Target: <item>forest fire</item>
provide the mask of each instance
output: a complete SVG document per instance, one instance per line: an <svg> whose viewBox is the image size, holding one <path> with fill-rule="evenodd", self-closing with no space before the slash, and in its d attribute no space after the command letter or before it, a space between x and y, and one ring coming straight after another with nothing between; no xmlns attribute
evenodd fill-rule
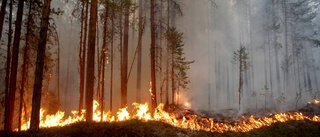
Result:
<svg viewBox="0 0 320 137"><path fill-rule="evenodd" d="M246 132L255 129L270 125L277 122L284 122L292 120L308 120L318 122L320 122L320 117L316 115L311 117L305 115L300 112L290 112L275 114L270 114L270 116L261 118L256 118L252 116L247 118L243 117L238 121L230 122L219 122L214 120L214 118L208 118L202 117L196 114L186 114L181 117L183 118L178 118L176 113L169 113L164 110L164 104L159 104L154 113L154 115L152 118L149 108L148 103L143 104L133 103L135 113L130 114L126 108L119 109L116 116L112 116L110 112L103 112L103 117L102 121L107 122L116 122L134 119L137 119L143 121L160 121L177 127L194 130L201 130L213 132L219 132L221 133L229 131L240 132ZM68 117L69 118L64 119L64 112L59 111L54 115L49 115L43 116L45 110L41 109L40 117L41 121L40 124L40 128L46 128L50 127L63 126L77 122L85 121L85 109L80 113L77 111L72 111L73 115ZM93 120L97 122L101 122L101 111L97 109L99 105L98 101L94 101L94 111ZM21 129L26 131L31 123L27 122L22 125ZM320 103L316 99L313 103ZM184 111L189 111L187 110L181 110Z"/></svg>

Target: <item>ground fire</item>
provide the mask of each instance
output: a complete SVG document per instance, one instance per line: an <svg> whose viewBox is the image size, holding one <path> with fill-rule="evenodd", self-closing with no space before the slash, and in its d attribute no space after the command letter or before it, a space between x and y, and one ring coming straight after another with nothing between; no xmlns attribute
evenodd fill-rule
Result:
<svg viewBox="0 0 320 137"><path fill-rule="evenodd" d="M253 116L246 117L242 116L239 120L235 120L232 122L224 122L218 121L213 118L203 117L195 113L194 114L191 110L183 109L176 112L166 112L164 109L164 104L159 104L154 113L154 115L152 118L149 108L148 103L143 104L133 103L134 109L134 113L128 113L127 107L118 110L117 115L112 116L110 112L103 112L103 115L101 115L101 111L98 109L99 103L95 100L93 105L94 111L93 120L97 122L101 122L101 116L103 122L116 122L134 119L137 119L143 121L160 121L172 125L176 127L200 131L201 130L213 132L218 132L222 133L227 131L244 132L270 125L277 122L284 122L292 120L308 120L318 122L320 122L320 117L315 114L313 116L304 114L301 112L288 112L275 114L271 114L266 117L256 118ZM73 115L66 118L64 118L64 112L60 111L53 115L43 115L45 110L41 108L40 119L41 117L40 128L46 128L50 127L63 126L81 121L85 121L85 110L79 113L78 111L72 111ZM29 127L29 122L27 122L22 125L21 129L26 131ZM313 102L309 102L308 105L314 105L318 106L320 105L318 100L314 100Z"/></svg>

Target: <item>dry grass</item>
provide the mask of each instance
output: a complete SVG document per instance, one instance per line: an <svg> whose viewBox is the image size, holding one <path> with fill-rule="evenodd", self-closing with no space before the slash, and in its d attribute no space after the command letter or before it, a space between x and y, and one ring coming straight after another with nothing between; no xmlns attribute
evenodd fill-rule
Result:
<svg viewBox="0 0 320 137"><path fill-rule="evenodd" d="M69 126L44 129L36 132L28 131L8 133L0 132L0 136L33 136L46 137L44 136L53 137L63 137L67 136L72 137L90 137L88 136L100 137L104 136L109 137L166 137L170 136L194 137L217 136L228 136L232 137L237 136L255 136L259 137L264 136L281 137L288 136L292 137L297 136L302 137L313 137L320 136L320 123L316 122L306 121L308 120L300 121L290 121L283 123L276 123L270 126L244 133L231 132L223 133L216 133L201 131L195 131L177 128L167 124L161 122L151 121L147 122L143 122L138 120L129 120L129 121L113 123L93 123L81 122L70 125Z"/></svg>

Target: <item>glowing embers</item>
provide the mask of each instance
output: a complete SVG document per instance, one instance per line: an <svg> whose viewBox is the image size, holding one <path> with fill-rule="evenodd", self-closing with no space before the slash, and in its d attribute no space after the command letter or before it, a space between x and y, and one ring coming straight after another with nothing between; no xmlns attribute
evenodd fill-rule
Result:
<svg viewBox="0 0 320 137"><path fill-rule="evenodd" d="M208 118L202 117L188 110L180 110L177 112L169 113L164 110L164 104L160 104L155 110L153 117L149 111L149 107L147 103L143 104L133 103L134 109L133 113L128 113L127 107L125 108L119 109L116 116L112 116L110 112L105 112L101 113L99 109L99 103L96 101L94 101L93 108L93 120L98 122L101 121L101 116L103 122L113 122L124 121L134 119L138 119L144 121L148 121L152 120L167 123L176 127L184 128L194 130L203 130L213 132L225 132L229 131L240 132L246 132L258 128L269 126L274 123L279 122L284 122L292 120L305 120L305 119L313 121L320 122L320 118L317 116L310 117L306 116L299 112L289 112L285 113L273 114L267 117L259 118L255 118L252 116L246 118L242 117L239 121L235 122L220 122L214 121L214 118ZM84 110L80 113L77 111L72 111L72 115L65 119L64 118L64 112L60 111L53 115L49 115L43 116L45 110L41 109L40 118L41 122L39 123L41 128L47 127L64 126L73 123L81 121L86 121L84 116L86 111ZM21 129L26 131L29 127L29 121L22 125ZM313 102L316 103L316 101Z"/></svg>
<svg viewBox="0 0 320 137"><path fill-rule="evenodd" d="M316 99L314 99L313 102L308 102L308 104L316 104L314 105L320 104L320 101Z"/></svg>

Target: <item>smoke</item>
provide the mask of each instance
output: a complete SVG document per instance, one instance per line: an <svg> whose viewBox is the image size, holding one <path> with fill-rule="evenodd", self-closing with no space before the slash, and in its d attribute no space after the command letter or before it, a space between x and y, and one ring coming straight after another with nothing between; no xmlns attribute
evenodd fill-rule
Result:
<svg viewBox="0 0 320 137"><path fill-rule="evenodd" d="M247 72L248 82L245 82L240 112L244 112L248 109L261 109L265 107L272 109L284 110L294 108L297 100L297 73L290 69L290 87L283 91L284 95L270 93L276 93L276 81L274 49L264 47L267 37L264 29L267 16L266 5L271 4L263 0L246 0L242 1L228 0L215 0L216 6L211 4L208 0L184 0L180 2L184 15L176 18L176 27L183 32L185 46L184 49L187 60L195 60L187 74L191 82L188 86L190 90L181 91L180 100L181 104L190 103L185 106L197 110L204 110L217 111L227 109L238 109L238 89L239 69L237 64L232 63L233 59L233 52L237 51L242 43L248 49L251 66ZM61 47L61 58L60 73L61 83L60 88L62 93L61 103L63 109L66 103L66 111L78 108L79 94L78 51L80 22L74 18L70 19L73 6L65 3L65 12L62 16L55 19L58 29ZM149 83L150 79L150 63L149 56L150 38L149 14L147 10L147 24L142 46L143 53L142 76L142 103L146 102L150 102ZM118 44L116 41L115 48L114 82L113 98L114 110L120 107L120 61ZM136 60L135 62L128 83L128 106L136 100ZM312 75L311 81L313 88L311 92L315 92L315 86L320 84L314 80L318 77L318 71L311 68L300 68L300 76L309 71ZM133 36L130 35L129 58L129 68L131 65L137 44L137 35ZM110 82L109 78L110 70L108 65L106 75L106 108L108 111ZM298 101L299 106L311 100L310 92L304 88L301 97ZM284 58L284 48L279 49L280 74L281 82L283 82L283 69L281 69ZM313 55L315 66L319 65L320 61L318 58L319 49L313 48L309 55ZM278 41L284 46L284 41L283 32L281 33ZM248 21L248 8L251 4L251 20ZM267 89L264 89L266 81L265 72L265 68L267 68ZM52 2L56 6L63 6L58 2ZM160 100L160 91L158 86L158 103ZM53 84L52 90L58 90ZM100 46L101 47L102 36L100 36ZM67 98L63 95L67 90ZM274 83L272 89L270 80ZM301 77L301 84L305 79ZM69 66L69 74L67 75L68 68ZM319 20L318 16L315 20ZM67 77L69 81L66 83ZM162 82L158 80L158 84ZM67 63L69 59L69 65Z"/></svg>
<svg viewBox="0 0 320 137"><path fill-rule="evenodd" d="M277 34L278 40L282 46L279 51L280 73L281 83L277 83L276 79L275 58L274 47L266 49L267 56L264 56L264 45L267 38L264 28L267 16L266 7L269 3L265 1L256 1L252 0L240 1L234 1L216 0L217 7L213 6L207 1L201 1L185 0L183 6L184 15L177 23L178 28L184 32L185 47L187 58L195 61L191 66L189 73L189 78L191 79L190 90L185 93L190 99L193 109L217 110L228 109L238 109L238 89L239 69L237 65L232 63L233 57L233 53L239 49L240 43L244 45L249 53L251 67L247 72L248 82L245 81L240 113L252 109L262 109L266 106L270 109L281 111L295 108L296 102L300 106L305 105L307 101L312 100L312 93L318 93L315 87L309 91L306 87L300 86L301 94L301 99L297 88L298 84L296 81L289 79L290 86L284 92L284 86L283 62L285 58L284 53L284 33ZM315 81L318 72L311 72L312 67L300 70L299 76L308 70L316 76L309 81L314 86L320 84ZM289 74L291 78L297 79L297 75L293 71L294 66L291 66ZM311 55L315 56L320 51L313 47ZM281 93L277 92L276 84L281 84ZM267 89L264 89L266 81L265 72L265 68L267 68ZM300 77L300 83L306 82L306 78ZM313 58L318 65L319 60L314 57ZM251 12L251 17L248 16L248 12ZM265 67L265 59L267 63Z"/></svg>

